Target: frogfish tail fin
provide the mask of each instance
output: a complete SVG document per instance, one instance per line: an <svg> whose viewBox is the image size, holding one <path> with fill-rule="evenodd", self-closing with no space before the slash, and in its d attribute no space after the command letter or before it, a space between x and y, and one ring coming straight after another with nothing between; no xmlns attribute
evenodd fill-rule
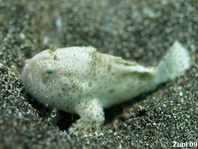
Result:
<svg viewBox="0 0 198 149"><path fill-rule="evenodd" d="M167 81L175 78L184 74L184 73L190 66L190 57L188 52L186 48L181 45L182 44L177 41L175 41L172 47L171 46L167 53L160 62L158 66L156 68L157 77L158 83L163 83Z"/></svg>

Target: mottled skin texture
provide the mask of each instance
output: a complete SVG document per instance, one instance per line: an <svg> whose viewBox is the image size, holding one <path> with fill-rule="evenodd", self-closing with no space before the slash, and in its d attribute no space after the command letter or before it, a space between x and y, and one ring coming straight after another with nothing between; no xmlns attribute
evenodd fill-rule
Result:
<svg viewBox="0 0 198 149"><path fill-rule="evenodd" d="M78 114L81 118L70 128L70 131L75 131L84 127L99 127L104 121L104 117L103 108L107 108L111 106L131 99L142 93L154 90L157 86L159 84L168 80L169 66L166 65L169 58L175 56L170 54L161 62L157 68L146 68L133 62L129 62L117 57L97 52L95 48L91 47L71 47L53 50L55 49L46 50L36 55L31 60L27 60L22 75L22 79L25 89L40 102L45 103L64 111ZM174 79L177 75L181 75L188 66L182 68L182 73L174 72L175 75L170 79ZM167 67L166 73L160 81L161 70Z"/></svg>

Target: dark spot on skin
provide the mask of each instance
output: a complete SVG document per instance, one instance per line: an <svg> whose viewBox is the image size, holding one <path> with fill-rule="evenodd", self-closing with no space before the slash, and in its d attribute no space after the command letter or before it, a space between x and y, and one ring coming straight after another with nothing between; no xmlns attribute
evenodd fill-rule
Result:
<svg viewBox="0 0 198 149"><path fill-rule="evenodd" d="M123 72L122 77L126 77L131 75L136 76L141 80L146 80L153 76L153 74L148 72L139 72L133 71L135 72L128 73L124 73Z"/></svg>
<svg viewBox="0 0 198 149"><path fill-rule="evenodd" d="M151 78L151 74L147 73L140 73L138 77L139 77L140 80L145 80L149 78L150 76Z"/></svg>
<svg viewBox="0 0 198 149"><path fill-rule="evenodd" d="M61 96L61 94L59 92L58 95L59 99Z"/></svg>
<svg viewBox="0 0 198 149"><path fill-rule="evenodd" d="M42 77L42 81L45 85L47 82L47 77Z"/></svg>
<svg viewBox="0 0 198 149"><path fill-rule="evenodd" d="M97 55L99 54L95 51L94 51L90 53L90 55L92 59L92 61L90 63L91 68L92 72L96 72L96 68L102 65L103 64L103 60L100 55Z"/></svg>
<svg viewBox="0 0 198 149"><path fill-rule="evenodd" d="M66 72L68 73L64 73L62 74L66 77L69 77L75 74L73 72L73 74L70 72Z"/></svg>
<svg viewBox="0 0 198 149"><path fill-rule="evenodd" d="M58 58L56 54L53 58L54 60L58 60Z"/></svg>
<svg viewBox="0 0 198 149"><path fill-rule="evenodd" d="M62 92L66 92L66 88L62 87L64 88L61 88Z"/></svg>
<svg viewBox="0 0 198 149"><path fill-rule="evenodd" d="M115 91L115 89L111 89L107 92L110 94L114 93Z"/></svg>
<svg viewBox="0 0 198 149"><path fill-rule="evenodd" d="M89 87L92 87L93 83L91 82L88 83Z"/></svg>
<svg viewBox="0 0 198 149"><path fill-rule="evenodd" d="M112 66L110 65L108 65L108 69L107 67L108 71L111 71Z"/></svg>
<svg viewBox="0 0 198 149"><path fill-rule="evenodd" d="M75 90L82 91L83 91L83 89L81 85L77 82L73 80L71 80L72 85L71 83L72 89L74 89L73 92L77 91Z"/></svg>

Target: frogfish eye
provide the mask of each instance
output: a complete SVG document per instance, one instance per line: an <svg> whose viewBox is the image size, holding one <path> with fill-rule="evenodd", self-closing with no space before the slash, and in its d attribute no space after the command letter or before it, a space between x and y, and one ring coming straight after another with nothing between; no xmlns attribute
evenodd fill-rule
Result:
<svg viewBox="0 0 198 149"><path fill-rule="evenodd" d="M46 70L45 73L47 75L51 75L55 74L55 71L53 70Z"/></svg>

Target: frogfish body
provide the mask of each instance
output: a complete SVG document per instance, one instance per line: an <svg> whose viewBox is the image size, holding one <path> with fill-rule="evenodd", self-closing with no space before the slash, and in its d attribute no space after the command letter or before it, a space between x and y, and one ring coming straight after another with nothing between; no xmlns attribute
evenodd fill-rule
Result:
<svg viewBox="0 0 198 149"><path fill-rule="evenodd" d="M71 131L76 128L93 126L97 127L104 123L104 117L103 108L107 108L120 103L130 100L143 93L151 91L157 88L158 85L183 74L190 66L190 58L188 52L180 43L176 41L173 46L169 49L167 53L160 62L157 67L146 68L137 64L138 63L123 60L122 58L109 55L98 52L94 47L77 47L59 48L55 50L45 50L37 54L32 58L27 60L22 73L22 82L27 92L28 92L40 102L64 111L77 114L81 117L70 129Z"/></svg>

